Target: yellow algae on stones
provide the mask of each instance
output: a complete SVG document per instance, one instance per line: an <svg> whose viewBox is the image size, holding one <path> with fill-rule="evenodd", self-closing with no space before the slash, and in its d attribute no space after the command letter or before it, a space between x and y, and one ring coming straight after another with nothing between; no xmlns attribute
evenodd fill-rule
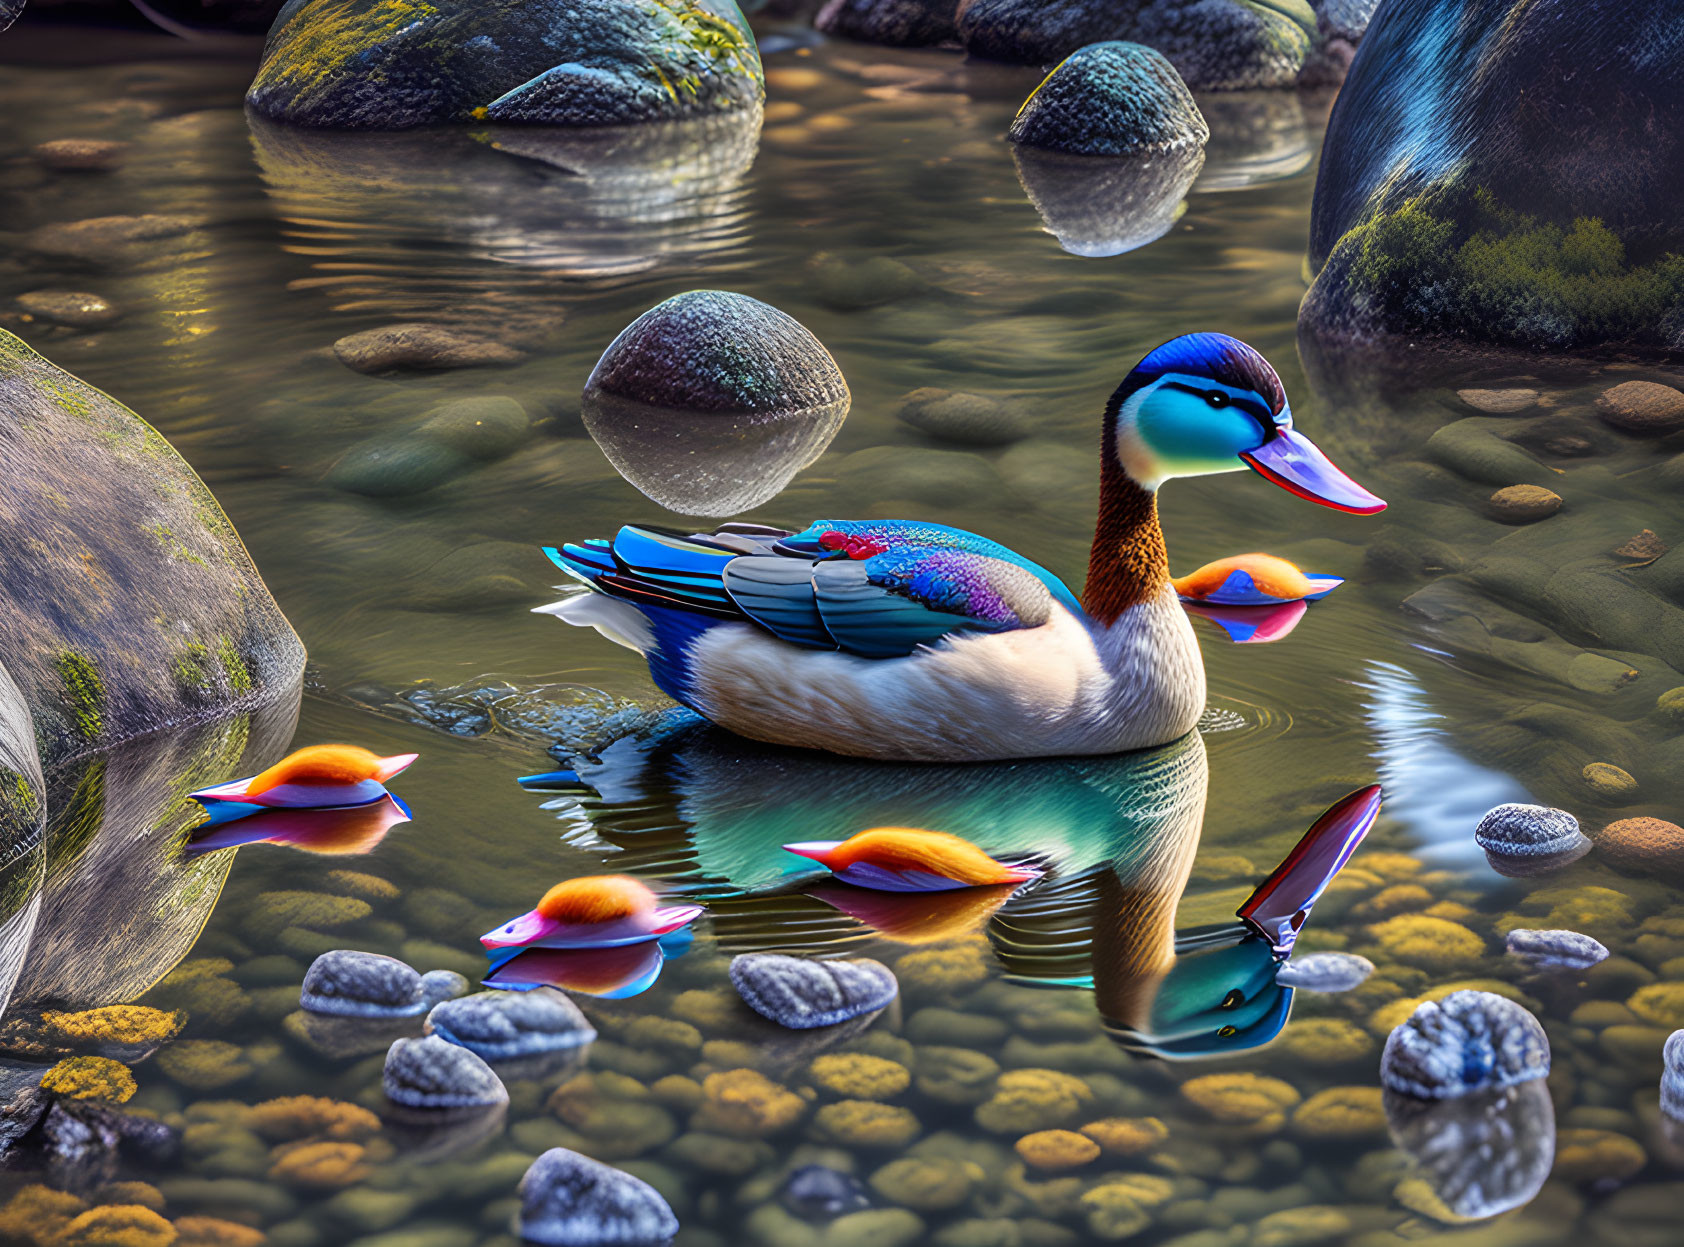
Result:
<svg viewBox="0 0 1684 1247"><path fill-rule="evenodd" d="M20 1243L40 1247L56 1242L60 1233L74 1218L88 1207L85 1201L70 1193L56 1190L40 1184L30 1184L19 1189L0 1209L0 1241Z"/></svg>
<svg viewBox="0 0 1684 1247"><path fill-rule="evenodd" d="M1181 1085L1181 1095L1216 1120L1225 1123L1255 1126L1262 1129L1276 1129L1285 1123L1285 1113L1299 1103L1300 1095L1294 1088L1281 1080L1246 1072L1208 1075L1195 1078Z"/></svg>
<svg viewBox="0 0 1684 1247"><path fill-rule="evenodd" d="M1328 1243L1344 1238L1353 1227L1350 1217L1341 1209L1326 1205L1311 1205L1271 1213L1261 1218L1253 1228L1250 1240L1251 1247L1311 1247L1315 1244Z"/></svg>
<svg viewBox="0 0 1684 1247"><path fill-rule="evenodd" d="M1015 1143L1015 1150L1029 1167L1043 1171L1061 1171L1080 1167L1091 1162L1101 1154L1100 1145L1087 1135L1067 1130L1055 1129L1035 1132L1024 1136Z"/></svg>
<svg viewBox="0 0 1684 1247"><path fill-rule="evenodd" d="M137 1083L128 1067L117 1061L95 1056L73 1057L59 1062L49 1069L40 1082L41 1089L62 1097L124 1103L137 1092Z"/></svg>
<svg viewBox="0 0 1684 1247"><path fill-rule="evenodd" d="M1556 1136L1555 1161L1551 1176L1566 1182L1581 1183L1622 1182L1634 1176L1646 1166L1648 1159L1645 1149L1634 1139L1613 1131L1598 1129L1559 1129Z"/></svg>
<svg viewBox="0 0 1684 1247"><path fill-rule="evenodd" d="M977 1105L989 1098L1000 1069L996 1061L984 1053L965 1048L930 1046L918 1050L916 1083L919 1094L949 1105Z"/></svg>
<svg viewBox="0 0 1684 1247"><path fill-rule="evenodd" d="M1607 944L1613 944L1636 924L1632 898L1612 888L1589 885L1578 887L1558 887L1542 889L1527 896L1520 906L1527 916L1508 914L1501 917L1495 925L1496 934L1503 939L1514 928L1566 929L1588 935Z"/></svg>
<svg viewBox="0 0 1684 1247"><path fill-rule="evenodd" d="M1429 1001L1436 1002L1457 991L1470 990L1488 992L1511 1000L1532 1012L1538 1012L1539 1003L1511 984L1501 980L1476 978L1441 984L1423 994L1391 999L1370 1014L1367 1024L1370 1033L1383 1040L1388 1037L1393 1029L1405 1021L1421 1003Z"/></svg>
<svg viewBox="0 0 1684 1247"><path fill-rule="evenodd" d="M1355 1139L1384 1132L1387 1124L1379 1087L1344 1086L1330 1088L1317 1092L1295 1109L1292 1118L1293 1132L1304 1138L1323 1140Z"/></svg>
<svg viewBox="0 0 1684 1247"><path fill-rule="evenodd" d="M309 1137L319 1137L330 1140L358 1141L376 1134L380 1128L380 1121L374 1113L357 1105L325 1098L301 1095L268 1100L253 1106L244 1116L246 1125L257 1134L272 1140L288 1141Z"/></svg>
<svg viewBox="0 0 1684 1247"><path fill-rule="evenodd" d="M327 883L337 890L354 897L368 901L385 901L397 898L400 894L400 889L386 879L367 873L341 869L329 871L325 878Z"/></svg>
<svg viewBox="0 0 1684 1247"><path fill-rule="evenodd" d="M903 992L934 994L959 992L979 985L988 978L988 963L984 948L974 942L949 946L926 949L904 955L894 965L894 972Z"/></svg>
<svg viewBox="0 0 1684 1247"><path fill-rule="evenodd" d="M1388 882L1401 881L1420 874L1423 866L1419 859L1409 855L1395 852L1375 852L1365 851L1361 857L1360 864L1362 868Z"/></svg>
<svg viewBox="0 0 1684 1247"><path fill-rule="evenodd" d="M266 1235L258 1228L218 1218L194 1215L177 1218L174 1224L178 1234L174 1247L261 1247L266 1241Z"/></svg>
<svg viewBox="0 0 1684 1247"><path fill-rule="evenodd" d="M1417 883L1393 884L1374 894L1355 907L1352 915L1362 919L1387 918L1402 914L1424 910L1434 903L1433 894Z"/></svg>
<svg viewBox="0 0 1684 1247"><path fill-rule="evenodd" d="M987 1176L979 1164L950 1157L906 1157L892 1161L871 1175L869 1183L873 1190L888 1202L923 1213L947 1211L963 1206Z"/></svg>
<svg viewBox="0 0 1684 1247"><path fill-rule="evenodd" d="M871 1101L847 1100L823 1106L815 1116L814 1126L819 1139L850 1147L903 1148L917 1138L921 1128L915 1116L907 1109Z"/></svg>
<svg viewBox="0 0 1684 1247"><path fill-rule="evenodd" d="M904 1092L911 1083L911 1073L905 1066L887 1059L855 1053L823 1055L815 1059L809 1068L809 1075L815 1085L841 1098L865 1100L888 1100Z"/></svg>
<svg viewBox="0 0 1684 1247"><path fill-rule="evenodd" d="M174 1226L157 1212L139 1205L105 1205L82 1212L68 1222L52 1241L55 1247L171 1247L178 1235Z"/></svg>
<svg viewBox="0 0 1684 1247"><path fill-rule="evenodd" d="M206 1090L228 1086L249 1076L254 1071L242 1049L236 1045L216 1040L188 1040L176 1043L160 1052L156 1059L159 1068L172 1080L184 1086Z"/></svg>
<svg viewBox="0 0 1684 1247"><path fill-rule="evenodd" d="M765 1138L789 1128L801 1119L807 1108L806 1102L783 1086L750 1069L736 1069L709 1074L702 1084L702 1102L691 1121L692 1129L744 1138Z"/></svg>
<svg viewBox="0 0 1684 1247"><path fill-rule="evenodd" d="M55 1036L74 1043L101 1041L130 1045L161 1043L178 1033L185 1019L181 1013L134 1005L114 1005L72 1013L45 1011L41 1016L42 1025Z"/></svg>
<svg viewBox="0 0 1684 1247"><path fill-rule="evenodd" d="M652 1015L644 1015L634 1019L624 1028L619 1037L622 1042L640 1050L655 1049L670 1055L691 1058L702 1049L704 1041L700 1030L693 1024L680 1020Z"/></svg>
<svg viewBox="0 0 1684 1247"><path fill-rule="evenodd" d="M1131 1156L1151 1151L1169 1138L1169 1132L1164 1122L1155 1117L1109 1118L1088 1123L1080 1128L1080 1133L1094 1140L1106 1155Z"/></svg>
<svg viewBox="0 0 1684 1247"><path fill-rule="evenodd" d="M1296 1059L1315 1065L1332 1065L1365 1060L1374 1055L1376 1044L1369 1034L1348 1020L1335 1018L1307 1018L1290 1023L1283 1038L1281 1047Z"/></svg>
<svg viewBox="0 0 1684 1247"><path fill-rule="evenodd" d="M341 1141L307 1141L280 1145L272 1153L273 1161L268 1174L271 1180L291 1186L313 1189L334 1189L352 1185L365 1179L371 1171L365 1161L366 1149L358 1144Z"/></svg>
<svg viewBox="0 0 1684 1247"><path fill-rule="evenodd" d="M578 1149L600 1160L632 1159L673 1140L678 1134L678 1126L668 1111L654 1101L645 1087L635 1079L608 1071L580 1074L559 1086L549 1098L548 1107L557 1118L586 1138Z"/></svg>
<svg viewBox="0 0 1684 1247"><path fill-rule="evenodd" d="M728 1029L740 1021L742 1005L734 994L715 989L692 989L681 992L673 998L668 1011L671 1017L690 1023L705 1031L715 1031Z"/></svg>
<svg viewBox="0 0 1684 1247"><path fill-rule="evenodd" d="M1371 928L1369 933L1377 942L1383 954L1390 959L1431 971L1445 971L1478 962L1485 953L1485 941L1465 926L1440 918L1411 914L1392 918Z"/></svg>
<svg viewBox="0 0 1684 1247"><path fill-rule="evenodd" d="M695 1079L683 1075L671 1074L663 1077L650 1084L649 1088L652 1098L668 1107L692 1114L703 1102L704 1095L701 1083Z"/></svg>
<svg viewBox="0 0 1684 1247"><path fill-rule="evenodd" d="M1684 1028L1684 982L1656 982L1641 988L1627 1000L1627 1007L1641 1020L1671 1029Z"/></svg>
<svg viewBox="0 0 1684 1247"><path fill-rule="evenodd" d="M975 1110L975 1120L980 1127L993 1133L1020 1135L1040 1130L1064 1127L1075 1123L1094 1098L1092 1090L1078 1078L1054 1070L1030 1068L1009 1071L999 1076L992 1096Z"/></svg>
<svg viewBox="0 0 1684 1247"><path fill-rule="evenodd" d="M166 1201L161 1191L151 1184L138 1181L121 1181L102 1185L93 1192L90 1202L96 1204L132 1204L144 1206L160 1212L164 1209Z"/></svg>
<svg viewBox="0 0 1684 1247"><path fill-rule="evenodd" d="M1087 1215L1088 1228L1099 1239L1113 1241L1129 1238L1145 1229L1151 1223L1150 1210L1168 1201L1173 1193L1173 1185L1165 1179L1152 1175L1137 1174L1098 1183L1080 1197L1079 1206Z"/></svg>
<svg viewBox="0 0 1684 1247"><path fill-rule="evenodd" d="M244 932L263 944L272 941L287 927L300 927L314 931L327 931L370 917L372 907L365 901L352 897L305 891L284 890L261 893L254 900L243 924Z"/></svg>
<svg viewBox="0 0 1684 1247"><path fill-rule="evenodd" d="M1625 770L1611 763L1596 762L1585 765L1580 776L1587 788L1598 797L1606 801L1615 803L1633 798L1639 786L1637 780Z"/></svg>

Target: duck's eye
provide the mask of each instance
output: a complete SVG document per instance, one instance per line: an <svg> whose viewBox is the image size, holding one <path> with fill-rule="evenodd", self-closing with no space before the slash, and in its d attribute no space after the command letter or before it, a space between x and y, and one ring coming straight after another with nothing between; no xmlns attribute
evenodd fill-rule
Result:
<svg viewBox="0 0 1684 1247"><path fill-rule="evenodd" d="M1244 999L1243 993L1237 989L1233 989L1221 1001L1220 1008L1225 1009L1232 1009L1243 1003Z"/></svg>
<svg viewBox="0 0 1684 1247"><path fill-rule="evenodd" d="M1213 408L1219 409L1228 406L1231 400L1229 395L1221 391L1212 390L1207 392L1204 397L1208 404Z"/></svg>
<svg viewBox="0 0 1684 1247"><path fill-rule="evenodd" d="M1230 1025L1226 1025L1218 1030L1217 1034L1219 1038L1228 1038L1233 1036L1238 1033L1237 1027Z"/></svg>

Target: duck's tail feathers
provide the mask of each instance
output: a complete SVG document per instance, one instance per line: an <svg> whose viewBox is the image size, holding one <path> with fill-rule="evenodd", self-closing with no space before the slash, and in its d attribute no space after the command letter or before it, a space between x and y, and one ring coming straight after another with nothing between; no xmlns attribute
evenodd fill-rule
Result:
<svg viewBox="0 0 1684 1247"><path fill-rule="evenodd" d="M545 549L545 553L568 574L599 593L639 603L730 618L742 617L724 588L724 567L744 551L711 539L655 526L627 525L611 541L599 539Z"/></svg>

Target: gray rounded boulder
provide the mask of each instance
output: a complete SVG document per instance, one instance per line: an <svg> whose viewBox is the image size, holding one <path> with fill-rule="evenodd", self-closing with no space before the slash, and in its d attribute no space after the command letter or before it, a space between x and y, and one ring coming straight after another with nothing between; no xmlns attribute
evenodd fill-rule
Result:
<svg viewBox="0 0 1684 1247"><path fill-rule="evenodd" d="M389 1100L406 1108L426 1110L482 1110L508 1104L508 1092L499 1078L477 1054L437 1036L399 1039L390 1046L383 1070L383 1088Z"/></svg>
<svg viewBox="0 0 1684 1247"><path fill-rule="evenodd" d="M435 1035L467 1049L489 1061L510 1061L590 1044L597 1035L577 1006L561 992L545 986L527 992L507 991L482 992L441 1003L430 1012L427 1022Z"/></svg>
<svg viewBox="0 0 1684 1247"><path fill-rule="evenodd" d="M680 1225L669 1204L654 1188L634 1176L564 1148L553 1148L536 1157L518 1185L521 1202L519 1229L522 1240L547 1247L656 1247L676 1236Z"/></svg>
<svg viewBox="0 0 1684 1247"><path fill-rule="evenodd" d="M1386 1090L1433 1101L1547 1077L1550 1069L1550 1047L1542 1026L1524 1007L1493 993L1465 989L1451 993L1438 1002L1424 1002L1389 1035L1382 1057L1380 1076Z"/></svg>
<svg viewBox="0 0 1684 1247"><path fill-rule="evenodd" d="M1075 52L1058 65L1025 101L1008 134L1014 143L1077 155L1108 156L1142 155L1204 145L1210 132L1193 98L1173 65L1159 52L1139 44L1115 41L1090 45Z"/></svg>
<svg viewBox="0 0 1684 1247"><path fill-rule="evenodd" d="M776 308L742 294L696 290L670 298L639 317L610 343L587 381L581 411L586 428L615 467L630 483L667 509L690 515L727 515L752 508L776 496L795 474L822 453L842 424L850 402L849 388L833 358L804 326Z"/></svg>
<svg viewBox="0 0 1684 1247"><path fill-rule="evenodd" d="M889 46L920 47L958 42L954 18L958 0L828 0L814 17L814 27L828 34Z"/></svg>
<svg viewBox="0 0 1684 1247"><path fill-rule="evenodd" d="M1153 0L1147 3L1119 4L1110 0L962 0L955 20L965 50L983 58L1029 64L1054 62L1090 44L1124 39L1153 47L1169 59L1189 86L1202 90L1293 87L1317 39L1317 16L1306 0Z"/></svg>
<svg viewBox="0 0 1684 1247"><path fill-rule="evenodd" d="M1520 803L1507 803L1493 808L1484 815L1475 830L1474 838L1495 870L1508 877L1526 877L1551 871L1571 863L1590 851L1593 842L1582 833L1576 818L1569 812L1553 808Z"/></svg>
<svg viewBox="0 0 1684 1247"><path fill-rule="evenodd" d="M317 956L302 982L300 1004L307 1012L342 1017L385 1018L418 1016L428 1008L423 991L421 975L409 965L393 957L354 950L334 950Z"/></svg>
<svg viewBox="0 0 1684 1247"><path fill-rule="evenodd" d="M438 123L493 122L585 127L675 120L756 107L764 95L764 80L754 38L735 0L290 0L274 20L247 103L262 116L297 125L341 129L399 129Z"/></svg>

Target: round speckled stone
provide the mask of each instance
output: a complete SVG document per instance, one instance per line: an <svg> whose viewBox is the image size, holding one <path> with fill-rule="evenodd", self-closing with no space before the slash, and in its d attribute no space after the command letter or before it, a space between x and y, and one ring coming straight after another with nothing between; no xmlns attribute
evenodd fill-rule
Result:
<svg viewBox="0 0 1684 1247"><path fill-rule="evenodd" d="M1489 1088L1505 1087L1549 1075L1551 1047L1541 1025L1524 1007L1493 993L1465 990L1451 993L1438 1002L1422 1002L1406 1021L1391 1031L1381 1061L1381 1082L1388 1090L1429 1100L1450 1098Z"/></svg>

